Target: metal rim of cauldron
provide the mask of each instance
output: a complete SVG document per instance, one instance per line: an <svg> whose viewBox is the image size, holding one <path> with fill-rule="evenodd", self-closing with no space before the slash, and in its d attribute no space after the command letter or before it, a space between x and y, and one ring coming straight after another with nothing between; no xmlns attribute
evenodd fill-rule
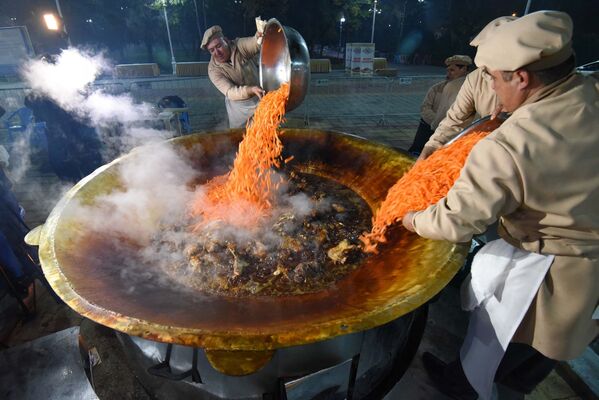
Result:
<svg viewBox="0 0 599 400"><path fill-rule="evenodd" d="M434 283L430 281L426 291L421 291L400 303L389 303L384 307L376 308L341 319L333 316L330 320L296 327L291 341L288 336L289 332L264 329L253 332L216 331L190 327L168 326L114 312L91 302L79 295L61 269L57 259L54 234L64 209L83 187L97 176L128 157L132 157L130 153L100 168L82 180L66 193L53 210L39 233L40 257L46 278L56 292L69 306L82 315L104 325L128 334L169 343L177 343L212 350L255 351L274 350L278 348L305 344L349 333L368 329L390 321L415 309L426 302L442 289L455 274L463 262L468 247L461 245L452 245L450 255L443 265L437 267ZM402 154L395 150L383 145L373 143L353 135L343 135L344 139L353 141L362 140L368 145L385 147L385 151ZM170 140L185 143L192 135ZM328 131L317 131L335 136L341 134ZM232 131L221 133L213 133L210 135L229 135Z"/></svg>

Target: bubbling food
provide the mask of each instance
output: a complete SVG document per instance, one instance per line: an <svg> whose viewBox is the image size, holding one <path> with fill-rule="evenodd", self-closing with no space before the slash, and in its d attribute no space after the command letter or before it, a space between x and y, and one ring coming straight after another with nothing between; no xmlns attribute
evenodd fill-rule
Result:
<svg viewBox="0 0 599 400"><path fill-rule="evenodd" d="M213 221L195 232L194 243L179 243L169 240L169 235L155 235L153 246L161 251L182 252L185 256L164 271L167 275L193 289L212 294L238 297L259 295L264 296L298 295L328 289L360 265L365 257L361 249L359 235L370 228L371 213L367 204L352 190L336 182L313 175L289 172L287 189L279 205L268 217L262 218L260 226L247 229L237 226L233 231L224 221ZM311 206L301 212L293 204L294 195ZM165 226L163 232L192 228L188 226ZM239 239L246 234L243 241Z"/></svg>

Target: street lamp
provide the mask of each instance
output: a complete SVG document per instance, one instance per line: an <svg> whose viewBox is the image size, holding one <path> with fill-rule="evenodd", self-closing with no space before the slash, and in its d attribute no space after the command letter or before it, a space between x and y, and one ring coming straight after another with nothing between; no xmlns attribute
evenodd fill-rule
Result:
<svg viewBox="0 0 599 400"><path fill-rule="evenodd" d="M343 23L347 20L343 17L341 17L339 21L339 48L341 48L342 44L342 29Z"/></svg>
<svg viewBox="0 0 599 400"><path fill-rule="evenodd" d="M48 30L57 31L59 30L59 24L58 20L54 14L50 13L48 13L43 16L46 26Z"/></svg>
<svg viewBox="0 0 599 400"><path fill-rule="evenodd" d="M168 38L171 55L172 74L176 76L176 62L173 49L170 30L169 22L166 7L167 4L165 0L162 1L163 5L163 9L166 25Z"/></svg>
<svg viewBox="0 0 599 400"><path fill-rule="evenodd" d="M66 38L69 48L72 44L65 25L59 0L55 0L55 2L59 18L57 18L54 14L50 13L44 14L43 18L45 23L48 30L57 31L62 30L64 35Z"/></svg>
<svg viewBox="0 0 599 400"><path fill-rule="evenodd" d="M372 26L371 37L371 43L374 43L374 39L375 23L376 15L381 13L381 10L376 8L378 7L377 6L378 0L374 0L373 4L373 8L369 10L373 12Z"/></svg>
<svg viewBox="0 0 599 400"><path fill-rule="evenodd" d="M525 8L524 15L527 15L529 13L532 1L533 0L527 0L527 3Z"/></svg>

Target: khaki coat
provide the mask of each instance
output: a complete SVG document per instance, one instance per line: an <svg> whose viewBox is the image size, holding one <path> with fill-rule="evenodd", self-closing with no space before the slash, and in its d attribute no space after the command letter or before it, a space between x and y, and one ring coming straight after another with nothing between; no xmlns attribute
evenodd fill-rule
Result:
<svg viewBox="0 0 599 400"><path fill-rule="evenodd" d="M448 81L446 80L437 83L430 87L421 105L420 112L421 110L421 117L423 121L430 125L434 121L436 117L438 108L441 101L441 95L445 86Z"/></svg>
<svg viewBox="0 0 599 400"><path fill-rule="evenodd" d="M437 149L441 147L455 137L477 117L485 116L491 114L497 107L499 103L494 91L489 80L485 79L481 69L478 68L466 76L465 80L461 86L455 100L425 146Z"/></svg>
<svg viewBox="0 0 599 400"><path fill-rule="evenodd" d="M464 77L460 77L447 82L440 96L440 101L437 108L436 113L434 120L429 124L434 131L438 127L439 123L446 117L447 112L452 105L455 101L459 92L461 87L465 81L465 75Z"/></svg>
<svg viewBox="0 0 599 400"><path fill-rule="evenodd" d="M563 360L576 358L599 333L599 321L592 319L592 315L599 302L599 137L599 75L585 76L573 74L539 90L519 108L497 129L473 148L458 179L445 198L414 216L414 226L417 233L428 238L465 242L499 219L499 235L508 242L527 251L555 255L555 259L513 340L529 344L549 358Z"/></svg>
<svg viewBox="0 0 599 400"><path fill-rule="evenodd" d="M231 42L231 62L219 63L212 57L209 63L208 70L209 78L219 91L225 95L228 100L246 100L253 96L252 92L248 89L253 86L259 86L259 77L257 56L260 50L260 46L256 37L239 38Z"/></svg>

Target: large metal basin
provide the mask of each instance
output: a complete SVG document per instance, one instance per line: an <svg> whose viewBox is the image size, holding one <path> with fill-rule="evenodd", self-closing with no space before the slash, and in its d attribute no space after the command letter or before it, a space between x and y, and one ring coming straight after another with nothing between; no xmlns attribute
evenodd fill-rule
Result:
<svg viewBox="0 0 599 400"><path fill-rule="evenodd" d="M379 326L414 310L438 293L451 279L463 263L467 247L446 242L427 240L401 229L394 229L389 243L381 247L379 254L369 256L362 265L331 289L316 293L296 296L239 298L221 297L198 292L182 292L170 285L138 287L133 292L121 274L122 254L114 252L114 239L95 234L71 212L78 203L93 204L98 196L125 188L117 173L119 166L131 162L132 153L102 167L73 187L54 208L41 230L30 234L29 240L39 241L43 271L54 290L71 307L85 317L122 332L152 340L205 348L213 366L222 372L240 375L252 372L268 361L277 348L311 343ZM390 188L412 165L413 159L406 154L385 146L352 135L316 130L288 129L283 131L284 157L295 156L289 165L296 170L332 179L349 187L362 197L372 209L376 209ZM242 130L208 134L202 133L173 139L169 142L190 160L194 167L205 171L235 153L242 136ZM212 174L224 173L215 169ZM136 151L152 151L142 148Z"/></svg>
<svg viewBox="0 0 599 400"><path fill-rule="evenodd" d="M310 61L309 52L305 41L301 35L293 28L281 25L276 19L271 19L265 27L263 42L261 49L259 70L261 87L268 92L278 89L282 83L289 82L290 86L289 98L285 110L290 111L296 108L303 102L308 90L310 79Z"/></svg>

